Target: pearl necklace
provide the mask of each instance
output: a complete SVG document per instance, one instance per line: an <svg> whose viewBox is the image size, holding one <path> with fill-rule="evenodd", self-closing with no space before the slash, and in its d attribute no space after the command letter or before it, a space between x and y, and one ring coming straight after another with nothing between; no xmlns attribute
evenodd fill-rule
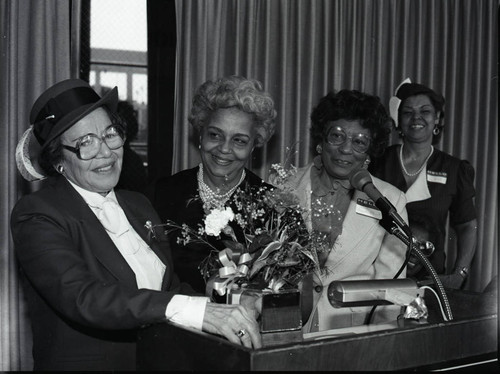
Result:
<svg viewBox="0 0 500 374"><path fill-rule="evenodd" d="M434 148L431 144L431 150L429 154L424 161L421 166L417 171L413 173L409 173L405 167L403 160L403 149L404 143L403 143L400 148L400 159L403 172L408 176L411 177L418 175L424 168L433 153Z"/></svg>
<svg viewBox="0 0 500 374"><path fill-rule="evenodd" d="M246 175L245 169L243 169L240 179L237 184L225 193L219 193L215 192L204 182L203 177L203 165L201 162L199 165L199 170L197 175L198 185L198 189L202 200L205 206L210 209L217 208L221 209L230 197L243 181L245 179Z"/></svg>

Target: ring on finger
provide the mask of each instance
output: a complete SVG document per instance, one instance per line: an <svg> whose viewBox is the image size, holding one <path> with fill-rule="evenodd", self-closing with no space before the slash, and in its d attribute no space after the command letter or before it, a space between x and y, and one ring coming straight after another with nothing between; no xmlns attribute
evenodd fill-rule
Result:
<svg viewBox="0 0 500 374"><path fill-rule="evenodd" d="M237 333L236 331L236 335L240 338L241 338L246 335L246 333L245 329L240 329Z"/></svg>

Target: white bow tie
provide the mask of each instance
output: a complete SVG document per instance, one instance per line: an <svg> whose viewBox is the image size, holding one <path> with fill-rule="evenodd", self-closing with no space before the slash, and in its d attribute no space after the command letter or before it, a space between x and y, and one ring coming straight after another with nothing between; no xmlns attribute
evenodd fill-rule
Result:
<svg viewBox="0 0 500 374"><path fill-rule="evenodd" d="M128 222L124 213L117 203L110 199L106 199L102 204L98 216L99 219L107 231L119 237L124 239L128 241L127 247L130 249L125 252L128 254L135 254L139 249L139 243L137 239L130 229Z"/></svg>
<svg viewBox="0 0 500 374"><path fill-rule="evenodd" d="M127 222L123 219L121 210L117 203L112 200L106 199L101 206L101 209L98 216L105 229L110 232L118 236L120 236L129 230Z"/></svg>

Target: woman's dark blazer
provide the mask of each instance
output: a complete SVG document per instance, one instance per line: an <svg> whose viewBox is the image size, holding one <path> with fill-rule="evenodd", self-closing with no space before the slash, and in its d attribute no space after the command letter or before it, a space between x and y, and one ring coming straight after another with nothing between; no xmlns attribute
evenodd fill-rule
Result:
<svg viewBox="0 0 500 374"><path fill-rule="evenodd" d="M199 197L197 177L199 166L181 171L171 176L158 179L149 189L148 195L163 222L170 220L180 225L185 224L192 228L197 228L198 224L202 224L205 216L202 202ZM172 232L169 239L176 271L181 281L189 283L198 293L205 293L205 281L198 268L201 262L210 254L211 248L206 245L195 243L191 243L186 247L177 243L178 232ZM271 188L273 187L266 183L258 176L246 168L246 177L242 184L242 188L250 187L254 188L258 187ZM236 222L229 222L237 237L244 241L243 232ZM208 241L219 250L224 249L224 243L211 236ZM236 211L234 204L232 208Z"/></svg>
<svg viewBox="0 0 500 374"><path fill-rule="evenodd" d="M145 223L150 220L154 225L161 222L147 198L136 192L116 190L116 196L130 223L166 266L165 274L161 291L138 289L134 273L120 253L98 219L82 198L64 177L57 177L40 190L24 197L16 204L11 216L11 227L16 253L22 273L26 280L26 293L33 332L34 370L136 370L136 330L146 324L165 321L165 308L175 293L192 293L191 287L180 283L173 271L169 246L166 241L160 242L149 238Z"/></svg>

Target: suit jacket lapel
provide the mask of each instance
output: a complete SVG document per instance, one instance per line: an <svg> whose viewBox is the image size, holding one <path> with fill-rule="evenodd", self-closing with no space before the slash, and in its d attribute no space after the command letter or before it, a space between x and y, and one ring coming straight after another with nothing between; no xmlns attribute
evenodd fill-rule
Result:
<svg viewBox="0 0 500 374"><path fill-rule="evenodd" d="M347 256L362 243L366 243L365 238L367 234L371 231L374 225L378 224L378 220L374 219L370 219L356 212L357 202L358 198L367 199L369 198L363 193L355 190L353 197L350 202L344 221L343 230L341 234L338 238L328 258L328 262L330 265L332 270L339 266L346 257Z"/></svg>
<svg viewBox="0 0 500 374"><path fill-rule="evenodd" d="M125 200L120 192L115 190L116 197L126 216L131 225L138 234L153 251L165 265L168 269L169 265L169 261L162 250L157 240L151 237L149 229L145 226L149 220L154 225L154 217L148 217L144 209L140 209L140 207L133 204L129 201Z"/></svg>
<svg viewBox="0 0 500 374"><path fill-rule="evenodd" d="M302 206L307 208L303 217L305 223L308 230L310 231L312 230L311 205L311 189L312 191L310 171L312 166L310 166L302 175L295 178L301 178L292 183L296 184L295 188L295 192Z"/></svg>
<svg viewBox="0 0 500 374"><path fill-rule="evenodd" d="M79 221L82 229L81 237L84 244L82 250L91 252L106 269L116 278L122 283L137 288L135 274L132 270L115 245L98 219L84 200L65 178L61 178L64 179L63 183L58 183L56 187L60 192L60 202L66 206L72 213L73 217Z"/></svg>

